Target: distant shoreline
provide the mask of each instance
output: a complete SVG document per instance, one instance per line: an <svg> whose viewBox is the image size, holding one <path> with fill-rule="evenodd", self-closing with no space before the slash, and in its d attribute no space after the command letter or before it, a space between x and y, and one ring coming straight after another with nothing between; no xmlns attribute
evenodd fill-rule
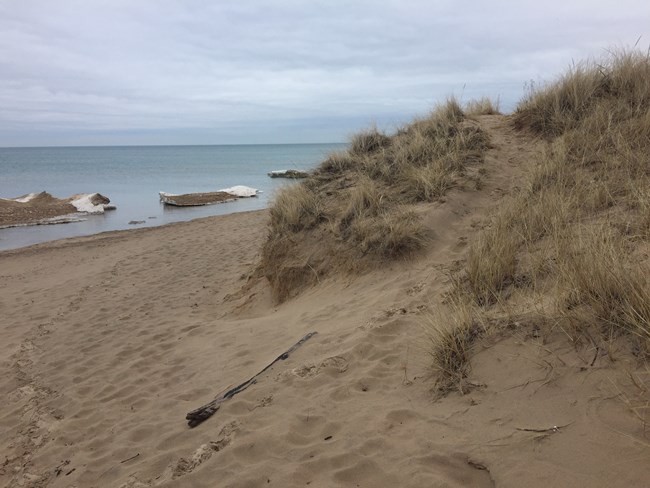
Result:
<svg viewBox="0 0 650 488"><path fill-rule="evenodd" d="M133 226L135 227L113 230L106 230L88 234L56 238L19 246L3 248L2 243L2 232L19 228L23 229L27 227L38 227L38 225L28 225L17 227L12 227L0 228L0 256L10 253L15 253L34 248L60 247L68 245L83 245L84 243L93 241L99 238L109 238L113 236L118 236L123 233L131 236L139 232L146 233L174 226L193 224L199 222L205 222L217 219L231 218L235 216L267 212L269 207L260 209L235 211L223 214L207 216L200 216L193 219L175 221L143 227ZM52 225L61 226L67 226L78 222L72 219L71 221ZM100 218L103 216L91 216Z"/></svg>
<svg viewBox="0 0 650 488"><path fill-rule="evenodd" d="M215 220L219 220L237 218L244 218L248 215L253 215L267 212L268 208L262 209L238 211L230 213L218 215L199 217L193 219L173 222L147 227L136 227L124 229L103 231L92 234L59 238L13 248L0 249L0 257L29 251L74 246L83 246L87 244L91 244L99 241L131 237L140 233L144 235L153 232L162 232L170 228L175 228L181 226L193 226L203 222L211 222Z"/></svg>

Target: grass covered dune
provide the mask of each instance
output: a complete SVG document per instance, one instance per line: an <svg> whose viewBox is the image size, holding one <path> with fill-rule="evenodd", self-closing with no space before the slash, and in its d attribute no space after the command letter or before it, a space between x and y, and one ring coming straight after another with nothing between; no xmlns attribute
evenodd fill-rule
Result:
<svg viewBox="0 0 650 488"><path fill-rule="evenodd" d="M650 436L647 426L650 397L650 262L650 60L644 52L628 51L576 65L561 77L528 93L513 114L502 115L488 99L463 104L451 99L391 135L372 128L353 136L348 151L330 155L307 179L283 189L269 210L52 242L0 254L0 395L0 485L11 487L296 487L300 486L449 487L645 486L650 478ZM187 427L186 414L253 376L309 331L315 336L256 377L256 381L195 428Z"/></svg>
<svg viewBox="0 0 650 488"><path fill-rule="evenodd" d="M468 332L472 329L490 333L486 324L495 320L504 324L523 319L545 325L548 330L561 330L574 343L587 342L596 353L626 347L645 366L650 352L650 292L648 252L650 232L650 59L646 53L620 51L612 53L604 59L577 64L557 80L528 94L512 116L512 123L519 130L546 140L538 161L528 169L518 188L492 214L486 226L473 240L453 293L462 326L454 331L445 330L441 344L452 342L465 350L476 335ZM465 374L463 361L449 369L445 351L436 348L436 355L446 375L459 379Z"/></svg>
<svg viewBox="0 0 650 488"><path fill-rule="evenodd" d="M619 51L597 61L580 62L555 81L529 92L508 120L518 131L545 140L538 158L471 241L465 264L453 275L455 286L448 297L457 327L447 328L433 320L435 366L454 383L464 378L470 342L487 331L486 323L499 316L507 323L529 314L531 302L540 307L537 319L561 328L575 341L588 337L596 348L606 350L610 342L623 335L633 342L634 350L644 359L650 352L650 288L647 258L650 220L650 59L646 53ZM489 100L471 101L465 110L452 98L425 119L418 120L389 136L372 129L354 135L348 152L331 155L304 184L285 189L272 206L269 236L264 247L262 267L280 301L294 290L333 269L358 270L376 263L412 255L426 246L428 230L418 214L428 211L417 204L440 200L450 188L465 186L469 179L480 188L481 165L491 140L475 116L499 113ZM313 251L316 241L324 255Z"/></svg>
<svg viewBox="0 0 650 488"><path fill-rule="evenodd" d="M480 185L480 164L489 145L489 136L476 122L468 118L458 102L452 98L434 110L429 117L416 120L390 136L372 128L354 135L347 151L330 155L302 184L289 187L280 192L270 210L269 236L263 248L261 267L279 301L286 299L306 285L313 284L328 273L356 271L379 265L386 260L411 256L427 246L429 233L419 214L428 208L420 203L438 202L450 188L463 184ZM469 105L477 113L495 113L489 101Z"/></svg>

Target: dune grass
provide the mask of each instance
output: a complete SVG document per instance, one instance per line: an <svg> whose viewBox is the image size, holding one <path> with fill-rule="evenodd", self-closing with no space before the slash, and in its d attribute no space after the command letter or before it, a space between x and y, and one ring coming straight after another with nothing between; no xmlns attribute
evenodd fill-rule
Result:
<svg viewBox="0 0 650 488"><path fill-rule="evenodd" d="M371 254L379 258L392 259L398 256L407 256L423 248L426 244L427 232L416 213L402 208L398 207L390 211L383 212L376 216L371 218L356 219L352 226L350 240L363 255Z"/></svg>
<svg viewBox="0 0 650 488"><path fill-rule="evenodd" d="M504 289L514 282L516 271L516 254L520 241L517 235L513 233L512 220L499 215L494 221L489 228L485 229L477 235L469 250L465 269L467 289L479 305L488 305L496 302Z"/></svg>
<svg viewBox="0 0 650 488"><path fill-rule="evenodd" d="M645 341L650 339L650 284L648 280L648 265L629 258L634 254L634 244L626 240L609 227L588 227L569 245L561 256L560 265L563 286L565 310L569 311L581 305L586 305L591 313L590 319L602 324L610 336L621 331L630 332Z"/></svg>
<svg viewBox="0 0 650 488"><path fill-rule="evenodd" d="M360 132L356 134L351 138L349 152L353 155L361 155L373 153L383 148L390 146L391 142L391 138L385 134L379 131L375 126L371 128Z"/></svg>
<svg viewBox="0 0 650 488"><path fill-rule="evenodd" d="M453 390L457 390L461 393L465 393L465 380L470 371L470 364L471 351L473 344L478 337L485 332L484 326L478 322L480 316L475 305L456 294L449 302L436 308L432 312L425 316L424 325L425 331L430 341L429 351L433 368L437 375L436 382L436 390L438 394L443 395Z"/></svg>
<svg viewBox="0 0 650 488"><path fill-rule="evenodd" d="M602 140L603 134L597 135L598 130L608 126L618 131L622 130L626 132L630 125L648 135L647 117L650 99L650 66L648 53L636 51L615 50L603 59L586 61L575 64L562 76L557 80L529 93L527 97L519 104L515 113L515 122L518 127L532 129L535 133L549 137L561 136L573 130L589 134L590 139Z"/></svg>
<svg viewBox="0 0 650 488"><path fill-rule="evenodd" d="M522 296L544 300L543 321L575 338L585 333L592 340L604 342L614 337L627 338L641 356L650 354L650 109L650 59L646 53L619 50L599 60L575 64L560 78L528 93L511 117L515 127L547 141L545 151L514 192L503 200L480 231L470 241L466 262L452 290L452 303L428 322L432 359L443 391L462 386L470 368L469 357L472 343L486 330L480 326L507 309L507 323L512 323L512 317L525 313ZM415 254L427 244L427 230L418 216L430 202L440 198L462 178L468 166L481 160L489 145L488 136L466 116L493 113L499 109L484 99L464 108L452 99L425 118L416 120L390 136L372 128L354 137L348 151L331 154L300 188L291 187L277 196L263 253L263 268L281 300L334 269L356 269ZM602 332L595 340L593 330Z"/></svg>
<svg viewBox="0 0 650 488"><path fill-rule="evenodd" d="M333 153L304 181L283 189L276 195L270 211L271 215L268 238L264 244L260 268L271 284L277 301L284 300L315 280L333 270L356 271L373 267L392 259L412 257L426 246L428 232L419 216L421 205L438 200L462 178L468 165L480 163L489 144L486 134L478 128L477 124L467 120L460 104L452 97L431 112L429 116L418 119L389 135L373 127L352 136L348 150Z"/></svg>
<svg viewBox="0 0 650 488"><path fill-rule="evenodd" d="M611 335L612 328L629 332L645 341L650 338L650 284L647 280L648 265L644 250L647 242L647 199L650 170L650 58L647 53L628 51L614 51L604 59L580 64L555 83L545 87L522 102L515 114L515 123L546 137L555 135L558 140L551 181L546 187L553 191L555 204L545 212L557 214L556 208L564 207L564 225L558 224L552 229L550 237L557 240L564 234L565 246L555 255L558 290L568 296L564 301L565 309L580 304L588 306L597 322Z"/></svg>
<svg viewBox="0 0 650 488"><path fill-rule="evenodd" d="M519 105L513 116L515 126L547 139L548 146L537 165L514 193L496 210L489 223L472 241L463 273L455 290L462 298L487 312L495 304L507 300L514 289L530 288L552 297L555 305L551 322L562 327L572 336L595 328L602 332L601 341L623 333L634 343L637 351L647 354L650 350L650 268L648 264L650 171L650 59L646 53L620 51L611 53L605 59L577 64L556 81L529 93Z"/></svg>
<svg viewBox="0 0 650 488"><path fill-rule="evenodd" d="M306 230L311 228L318 224L323 212L318 195L307 187L302 185L296 185L288 187L278 194L270 211L271 221L271 227L275 233L284 234Z"/></svg>
<svg viewBox="0 0 650 488"><path fill-rule="evenodd" d="M650 142L650 58L646 52L614 51L601 60L578 63L556 81L529 92L512 116L515 127L546 139L548 144L536 165L513 193L503 201L471 241L464 267L452 290L453 304L429 321L432 361L441 385L448 390L458 387L461 391L470 367L469 351L477 333L476 325L502 315L502 324L512 324L512 315L528 315L531 301L537 299L553 304L543 309L541 321L560 328L577 343L585 335L593 346L607 349L607 343L617 337L629 340L632 351L647 359L650 349ZM480 102L472 111L482 112Z"/></svg>
<svg viewBox="0 0 650 488"><path fill-rule="evenodd" d="M501 114L499 107L499 101L494 102L493 100L488 97L484 97L474 100L470 100L465 107L465 113L470 116L477 115L497 115Z"/></svg>

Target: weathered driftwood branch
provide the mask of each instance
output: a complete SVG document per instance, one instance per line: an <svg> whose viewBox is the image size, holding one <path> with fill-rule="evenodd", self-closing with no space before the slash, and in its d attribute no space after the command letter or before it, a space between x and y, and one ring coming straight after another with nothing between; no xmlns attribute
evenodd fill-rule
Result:
<svg viewBox="0 0 650 488"><path fill-rule="evenodd" d="M195 427L213 415L220 407L222 403L243 391L256 382L258 377L279 361L287 359L291 353L312 337L318 332L311 332L307 334L289 349L279 356L258 373L243 383L220 394L212 401L186 414L186 419L190 427Z"/></svg>

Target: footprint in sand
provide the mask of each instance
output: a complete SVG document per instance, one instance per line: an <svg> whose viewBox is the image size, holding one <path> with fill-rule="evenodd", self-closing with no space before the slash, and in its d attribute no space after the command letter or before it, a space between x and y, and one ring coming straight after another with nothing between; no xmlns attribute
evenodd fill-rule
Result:
<svg viewBox="0 0 650 488"><path fill-rule="evenodd" d="M342 373L348 370L349 364L345 358L337 356L327 358L317 365L315 364L307 364L293 370L292 373L297 376L304 378L312 377L318 375L323 369L329 369L337 373Z"/></svg>
<svg viewBox="0 0 650 488"><path fill-rule="evenodd" d="M172 469L172 479L176 479L190 473L200 465L209 459L213 453L217 452L223 449L231 443L235 435L240 429L238 421L233 421L222 428L218 436L217 440L202 445L193 453L192 457L188 459L184 458L180 458L176 464Z"/></svg>

